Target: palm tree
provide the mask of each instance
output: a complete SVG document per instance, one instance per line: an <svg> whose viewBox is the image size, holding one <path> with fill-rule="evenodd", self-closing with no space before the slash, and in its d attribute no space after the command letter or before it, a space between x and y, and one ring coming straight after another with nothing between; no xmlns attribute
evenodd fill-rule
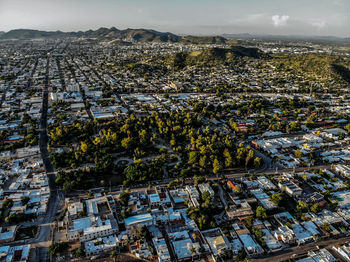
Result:
<svg viewBox="0 0 350 262"><path fill-rule="evenodd" d="M110 255L110 258L112 258L114 262L116 262L116 260L118 256L118 254L114 251L112 251Z"/></svg>
<svg viewBox="0 0 350 262"><path fill-rule="evenodd" d="M194 261L194 256L196 255L196 251L195 247L192 246L190 249L191 254L192 258L192 261Z"/></svg>

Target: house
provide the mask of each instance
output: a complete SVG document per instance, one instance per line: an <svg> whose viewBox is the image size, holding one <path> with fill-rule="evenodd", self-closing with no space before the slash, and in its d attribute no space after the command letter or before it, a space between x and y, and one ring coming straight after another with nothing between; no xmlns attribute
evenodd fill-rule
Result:
<svg viewBox="0 0 350 262"><path fill-rule="evenodd" d="M89 257L101 254L102 253L109 252L116 249L116 248L119 244L119 242L118 238L114 235L109 235L111 236L97 237L96 239L85 242L84 245L86 256Z"/></svg>
<svg viewBox="0 0 350 262"><path fill-rule="evenodd" d="M336 251L342 258L345 261L350 262L350 246L347 242L347 244L340 245L336 245L331 248Z"/></svg>
<svg viewBox="0 0 350 262"><path fill-rule="evenodd" d="M289 196L294 197L300 197L302 194L302 189L293 182L289 180L281 180L278 184L278 185L281 190L286 192Z"/></svg>
<svg viewBox="0 0 350 262"><path fill-rule="evenodd" d="M255 197L261 204L264 208L269 210L272 209L277 208L277 205L274 203L272 201L268 195L263 191L260 189L254 189L256 190L251 190L251 192Z"/></svg>
<svg viewBox="0 0 350 262"><path fill-rule="evenodd" d="M222 232L220 228L213 228L215 229L211 229L204 231L202 231L202 234L205 238L214 256L222 254L230 250L231 248L230 242L229 242L227 238Z"/></svg>
<svg viewBox="0 0 350 262"><path fill-rule="evenodd" d="M245 200L235 200L235 205L230 206L226 211L227 216L229 220L239 219L241 220L253 215L254 213L251 207L247 201Z"/></svg>
<svg viewBox="0 0 350 262"><path fill-rule="evenodd" d="M159 239L157 238L153 238L152 241L156 250L158 258L158 262L171 262L171 258L166 242L164 238Z"/></svg>
<svg viewBox="0 0 350 262"><path fill-rule="evenodd" d="M266 244L266 245L270 252L276 252L282 250L282 246L279 242L271 233L268 229L264 228L261 229L261 230L264 235L263 238Z"/></svg>
<svg viewBox="0 0 350 262"><path fill-rule="evenodd" d="M16 246L11 247L7 246L0 247L0 254L6 250L7 250L6 257L4 261L9 262L16 261L25 262L23 261L28 261L29 257L30 250L31 246L30 244L26 245Z"/></svg>
<svg viewBox="0 0 350 262"><path fill-rule="evenodd" d="M186 185L185 189L186 189L189 195L191 202L194 207L198 207L199 205L200 196L198 191L195 186Z"/></svg>
<svg viewBox="0 0 350 262"><path fill-rule="evenodd" d="M71 219L75 219L79 216L77 215L85 210L84 209L83 203L79 202L71 202L73 203L68 203L68 214Z"/></svg>
<svg viewBox="0 0 350 262"><path fill-rule="evenodd" d="M140 228L144 226L149 226L154 224L154 220L151 214L147 213L143 214L140 214L135 216L129 217L125 219L125 225L127 230L135 229Z"/></svg>
<svg viewBox="0 0 350 262"><path fill-rule="evenodd" d="M203 183L198 185L199 191L203 194L205 192L209 192L209 193L212 198L215 194L214 190L212 189L208 183Z"/></svg>
<svg viewBox="0 0 350 262"><path fill-rule="evenodd" d="M264 251L262 247L257 243L253 239L249 234L241 234L243 235L239 235L239 237L242 243L243 243L244 249L248 256L254 256L258 255L263 254Z"/></svg>
<svg viewBox="0 0 350 262"><path fill-rule="evenodd" d="M0 227L0 244L3 243L11 242L15 240L15 235L17 230L17 226L12 226L10 227Z"/></svg>
<svg viewBox="0 0 350 262"><path fill-rule="evenodd" d="M277 231L274 232L274 236L277 240L282 241L282 242L287 244L291 244L295 243L296 239L295 233L290 229L286 226L280 226Z"/></svg>

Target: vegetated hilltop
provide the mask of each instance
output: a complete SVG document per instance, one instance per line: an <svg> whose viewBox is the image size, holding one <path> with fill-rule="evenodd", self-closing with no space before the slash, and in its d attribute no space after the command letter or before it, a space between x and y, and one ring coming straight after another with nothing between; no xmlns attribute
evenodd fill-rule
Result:
<svg viewBox="0 0 350 262"><path fill-rule="evenodd" d="M227 39L223 37L219 36L195 36L187 35L189 36L184 36L181 40L182 43L202 44L225 44L227 43Z"/></svg>
<svg viewBox="0 0 350 262"><path fill-rule="evenodd" d="M260 49L256 48L248 48L240 46L233 46L229 48L209 48L201 50L189 52L181 52L165 57L164 61L167 66L173 67L179 69L183 68L187 66L195 66L193 65L202 66L211 66L221 64L235 64L245 57L250 58L260 58L266 56Z"/></svg>
<svg viewBox="0 0 350 262"><path fill-rule="evenodd" d="M340 81L344 84L350 84L350 58L341 56L326 54L286 54L283 53L279 54L275 54L271 55L269 60L273 66L275 66L277 71L285 71L298 75L302 76L306 79L312 79L320 81Z"/></svg>

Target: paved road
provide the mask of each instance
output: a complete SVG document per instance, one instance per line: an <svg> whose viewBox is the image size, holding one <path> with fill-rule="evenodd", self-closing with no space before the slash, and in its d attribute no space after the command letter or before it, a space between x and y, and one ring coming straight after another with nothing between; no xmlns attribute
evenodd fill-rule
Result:
<svg viewBox="0 0 350 262"><path fill-rule="evenodd" d="M58 191L58 188L55 182L56 176L55 171L51 163L51 159L49 158L48 147L47 121L48 105L49 77L50 58L48 55L47 59L45 79L45 83L43 93L42 113L40 121L40 125L39 144L41 154L49 182L50 190L50 198L47 207L47 211L43 220L40 225L39 232L36 237L32 242L32 246L37 248L36 249L35 261L48 261L49 259L48 247L51 243L52 237L52 230L53 224L52 224L55 220L58 203L59 199L63 199L63 193Z"/></svg>
<svg viewBox="0 0 350 262"><path fill-rule="evenodd" d="M218 184L219 194L220 199L223 204L225 207L228 206L227 202L225 198L224 192L220 184Z"/></svg>
<svg viewBox="0 0 350 262"><path fill-rule="evenodd" d="M307 253L307 252L312 250L316 250L318 245L321 248L328 248L328 249L337 244L342 244L346 242L350 241L350 236L346 237L345 237L337 239L332 239L324 240L319 242L315 242L308 244L300 246L289 248L278 252L273 254L269 254L265 256L267 257L262 258L252 259L252 261L257 262L270 262L272 261L277 262L287 260L291 258L295 253L298 257L298 255L302 255Z"/></svg>

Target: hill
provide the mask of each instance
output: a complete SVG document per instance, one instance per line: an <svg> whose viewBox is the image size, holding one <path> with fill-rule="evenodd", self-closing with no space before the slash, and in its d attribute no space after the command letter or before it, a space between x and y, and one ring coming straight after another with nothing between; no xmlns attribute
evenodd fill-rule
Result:
<svg viewBox="0 0 350 262"><path fill-rule="evenodd" d="M233 46L229 48L210 48L197 51L187 52L182 52L171 55L164 58L165 64L171 67L178 68L178 69L193 65L202 66L210 66L220 64L234 64L240 62L244 57L249 58L260 58L266 56L263 52L256 48L247 48L240 46Z"/></svg>
<svg viewBox="0 0 350 262"><path fill-rule="evenodd" d="M287 71L295 75L300 75L307 79L315 79L319 81L330 81L337 80L346 83L350 84L350 58L342 56L338 56L326 54L286 54L280 53L282 54L275 54L271 55L270 61L273 66L275 66L277 71Z"/></svg>
<svg viewBox="0 0 350 262"><path fill-rule="evenodd" d="M184 36L181 40L181 42L185 43L200 44L226 44L227 39L223 37L219 36L192 36L188 35L190 36Z"/></svg>

